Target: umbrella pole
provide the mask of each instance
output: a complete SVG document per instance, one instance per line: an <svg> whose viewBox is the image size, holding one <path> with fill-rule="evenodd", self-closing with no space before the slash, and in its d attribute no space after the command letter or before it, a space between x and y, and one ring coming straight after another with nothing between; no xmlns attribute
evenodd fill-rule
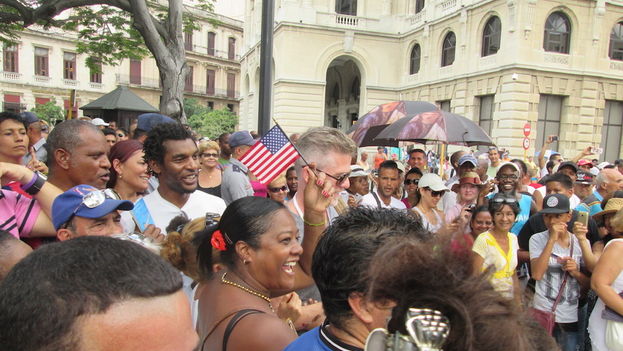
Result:
<svg viewBox="0 0 623 351"><path fill-rule="evenodd" d="M439 170L439 174L442 179L443 179L445 166L445 157L447 144L443 143L442 142L441 147L440 163Z"/></svg>

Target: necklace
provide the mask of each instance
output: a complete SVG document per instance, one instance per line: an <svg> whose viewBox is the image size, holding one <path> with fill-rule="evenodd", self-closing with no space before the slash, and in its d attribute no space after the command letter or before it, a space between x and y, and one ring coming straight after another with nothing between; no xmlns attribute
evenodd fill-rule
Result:
<svg viewBox="0 0 623 351"><path fill-rule="evenodd" d="M268 302L268 305L272 312L275 312L272 306L272 305L271 301L269 297L258 292L236 283L225 279L227 272L226 272L222 275L221 280L221 282L238 288L246 292L255 296L259 297Z"/></svg>

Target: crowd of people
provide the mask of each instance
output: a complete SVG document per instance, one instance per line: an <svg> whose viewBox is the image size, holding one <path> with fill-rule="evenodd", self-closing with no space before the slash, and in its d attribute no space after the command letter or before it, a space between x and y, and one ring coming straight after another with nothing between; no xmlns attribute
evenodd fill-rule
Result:
<svg viewBox="0 0 623 351"><path fill-rule="evenodd" d="M494 146L485 151L460 150L449 156L449 167L441 176L434 172L438 165L423 148L408 149L406 161L388 158L383 148L369 154L336 128L318 127L290 137L302 158L264 185L241 160L259 137L247 131L224 133L215 140L200 137L187 126L159 113L142 114L128 131L102 119L62 121L51 129L29 111L20 115L0 112L0 350L363 350L372 331L379 328L406 336L413 331L404 323L413 311L433 311L448 321L448 332L437 346L444 350L620 350L623 339L616 336L623 319L623 184L623 159L610 163L591 160L591 147L567 161L555 151L544 157L554 138L548 137L536 161L510 158Z"/></svg>

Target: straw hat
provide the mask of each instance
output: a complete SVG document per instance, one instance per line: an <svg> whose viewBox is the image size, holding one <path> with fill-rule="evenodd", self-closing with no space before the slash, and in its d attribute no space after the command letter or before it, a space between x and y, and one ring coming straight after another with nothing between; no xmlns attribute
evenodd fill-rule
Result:
<svg viewBox="0 0 623 351"><path fill-rule="evenodd" d="M483 184L481 182L479 177L477 173L473 172L467 172L463 174L459 180L459 182L453 185L451 190L454 192L458 192L461 185L466 184L472 184L480 188Z"/></svg>
<svg viewBox="0 0 623 351"><path fill-rule="evenodd" d="M617 212L619 210L623 208L623 198L612 198L607 201L605 208L601 211L593 215L593 219L597 220L601 219L604 215Z"/></svg>

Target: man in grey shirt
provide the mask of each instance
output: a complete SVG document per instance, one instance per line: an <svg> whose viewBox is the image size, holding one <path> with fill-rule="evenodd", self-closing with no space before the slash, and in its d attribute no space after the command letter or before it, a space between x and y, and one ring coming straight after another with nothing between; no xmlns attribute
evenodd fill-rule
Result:
<svg viewBox="0 0 623 351"><path fill-rule="evenodd" d="M223 176L221 187L221 196L227 205L240 198L248 196L253 196L254 192L248 176L249 171L247 167L238 160L248 151L251 146L255 144L255 141L248 131L239 131L231 134L229 140L229 145L232 152L230 160L230 164L226 166Z"/></svg>

